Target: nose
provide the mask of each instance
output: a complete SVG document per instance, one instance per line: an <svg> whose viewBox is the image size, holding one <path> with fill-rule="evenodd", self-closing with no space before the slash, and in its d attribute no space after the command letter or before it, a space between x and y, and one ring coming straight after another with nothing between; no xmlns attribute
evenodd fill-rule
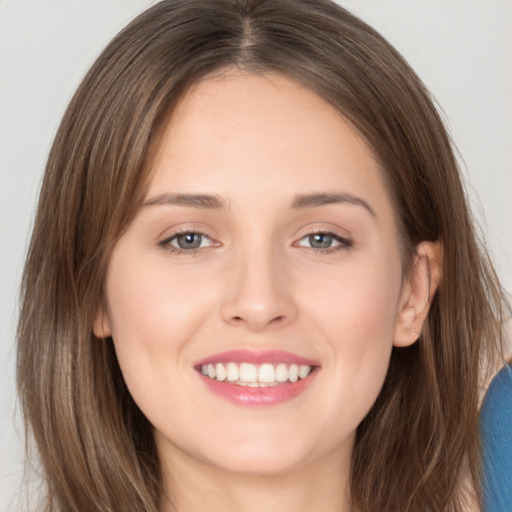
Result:
<svg viewBox="0 0 512 512"><path fill-rule="evenodd" d="M221 307L221 315L223 321L234 326L242 326L251 331L256 332L271 328L280 328L294 321L297 315L297 307L292 297L293 293L293 282L281 263L271 253L267 254L258 253L239 259L229 276L231 282L226 282L227 286L226 298Z"/></svg>

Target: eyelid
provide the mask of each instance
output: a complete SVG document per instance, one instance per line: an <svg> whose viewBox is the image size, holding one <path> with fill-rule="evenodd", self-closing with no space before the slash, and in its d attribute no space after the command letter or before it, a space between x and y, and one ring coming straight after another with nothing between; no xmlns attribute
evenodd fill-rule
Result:
<svg viewBox="0 0 512 512"><path fill-rule="evenodd" d="M202 231L195 228L186 228L184 229L179 229L174 231L170 234L160 237L159 242L160 243L168 242L173 239L181 235L190 234L196 234L202 236L211 240L211 236Z"/></svg>

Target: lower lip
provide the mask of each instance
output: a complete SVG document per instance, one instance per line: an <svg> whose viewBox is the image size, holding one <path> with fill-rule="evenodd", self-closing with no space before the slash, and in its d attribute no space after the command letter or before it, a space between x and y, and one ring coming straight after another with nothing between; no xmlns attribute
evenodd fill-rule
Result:
<svg viewBox="0 0 512 512"><path fill-rule="evenodd" d="M224 381L220 382L214 379L198 374L208 388L212 392L236 405L251 406L273 405L289 401L305 391L315 377L317 372L315 368L306 378L297 381L293 383L289 382L273 386L261 387L251 387L232 384Z"/></svg>

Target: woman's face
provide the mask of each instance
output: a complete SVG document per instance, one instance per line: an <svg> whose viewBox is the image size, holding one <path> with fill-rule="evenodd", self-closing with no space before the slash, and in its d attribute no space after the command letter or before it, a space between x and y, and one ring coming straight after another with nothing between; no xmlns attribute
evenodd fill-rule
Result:
<svg viewBox="0 0 512 512"><path fill-rule="evenodd" d="M107 311L98 317L94 331L101 336L112 335L120 367L133 398L154 427L157 445L163 459L251 474L273 474L330 460L349 460L356 428L376 399L386 374L391 348L401 340L409 288L402 280L402 266L394 211L380 171L369 147L347 122L320 97L282 76L241 74L233 71L210 77L194 85L179 102L166 129L156 159L153 179L144 205L116 246L111 257L106 280Z"/></svg>

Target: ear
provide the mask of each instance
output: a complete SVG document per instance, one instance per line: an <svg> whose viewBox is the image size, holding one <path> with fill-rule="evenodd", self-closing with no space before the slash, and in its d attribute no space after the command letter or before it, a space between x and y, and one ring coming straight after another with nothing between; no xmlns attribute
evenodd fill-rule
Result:
<svg viewBox="0 0 512 512"><path fill-rule="evenodd" d="M403 282L395 326L394 341L394 346L401 347L412 345L420 335L423 324L427 316L431 303L439 285L442 275L443 248L440 242L422 242L417 247L411 271Z"/></svg>
<svg viewBox="0 0 512 512"><path fill-rule="evenodd" d="M110 337L112 333L111 332L110 320L109 319L105 305L101 305L93 325L93 332L96 337L100 339L104 339Z"/></svg>

